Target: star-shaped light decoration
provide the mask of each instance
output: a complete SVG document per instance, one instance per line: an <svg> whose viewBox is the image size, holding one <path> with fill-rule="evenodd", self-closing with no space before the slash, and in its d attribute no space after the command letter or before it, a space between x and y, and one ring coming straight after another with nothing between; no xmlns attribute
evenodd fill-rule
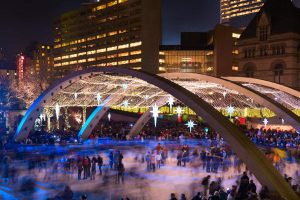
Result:
<svg viewBox="0 0 300 200"><path fill-rule="evenodd" d="M152 106L152 111L149 112L151 112L154 119L154 124L156 128L157 123L157 119L159 115L159 109L157 105L155 104L156 105Z"/></svg>
<svg viewBox="0 0 300 200"><path fill-rule="evenodd" d="M195 121L189 120L188 123L184 124L187 125L190 131L191 134L192 130L196 124L193 122Z"/></svg>
<svg viewBox="0 0 300 200"><path fill-rule="evenodd" d="M176 109L176 114L177 112L178 117L180 117L183 111L183 110L179 105Z"/></svg>
<svg viewBox="0 0 300 200"><path fill-rule="evenodd" d="M145 95L144 98L146 100L148 100L150 96L149 95Z"/></svg>
<svg viewBox="0 0 300 200"><path fill-rule="evenodd" d="M129 104L128 100L125 100L122 104L124 105L122 106L128 107L129 105Z"/></svg>
<svg viewBox="0 0 300 200"><path fill-rule="evenodd" d="M264 118L263 122L265 127L266 129L266 127L269 122L267 118Z"/></svg>
<svg viewBox="0 0 300 200"><path fill-rule="evenodd" d="M224 100L226 97L227 93L225 92L223 92L223 94Z"/></svg>
<svg viewBox="0 0 300 200"><path fill-rule="evenodd" d="M171 96L170 96L167 102L169 104L170 110L171 112L172 109L173 104L174 106L174 98Z"/></svg>
<svg viewBox="0 0 300 200"><path fill-rule="evenodd" d="M285 122L285 120L282 118L281 120L283 125Z"/></svg>
<svg viewBox="0 0 300 200"><path fill-rule="evenodd" d="M109 111L108 115L108 119L110 122L111 118L111 113Z"/></svg>
<svg viewBox="0 0 300 200"><path fill-rule="evenodd" d="M59 104L58 106L58 102L55 106L55 110L57 121L59 119L60 109Z"/></svg>
<svg viewBox="0 0 300 200"><path fill-rule="evenodd" d="M233 106L231 105L227 107L227 111L229 114L230 118L231 118L233 113L234 113L235 110Z"/></svg>
<svg viewBox="0 0 300 200"><path fill-rule="evenodd" d="M96 98L99 105L101 102L102 97L101 97L100 93L97 93Z"/></svg>
<svg viewBox="0 0 300 200"><path fill-rule="evenodd" d="M77 100L78 95L76 91L74 94L74 99Z"/></svg>
<svg viewBox="0 0 300 200"><path fill-rule="evenodd" d="M128 87L128 84L124 83L123 85L122 83L122 87L125 91Z"/></svg>

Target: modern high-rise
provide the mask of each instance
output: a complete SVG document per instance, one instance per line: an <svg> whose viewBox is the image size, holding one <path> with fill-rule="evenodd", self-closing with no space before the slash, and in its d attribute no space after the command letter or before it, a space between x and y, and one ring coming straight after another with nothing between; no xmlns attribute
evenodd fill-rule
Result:
<svg viewBox="0 0 300 200"><path fill-rule="evenodd" d="M42 80L46 80L50 82L52 81L52 77L53 59L52 47L49 45L39 44L35 44L37 45L32 46L32 48L28 49L23 53L17 55L16 59L17 73L19 81L32 77L37 78Z"/></svg>
<svg viewBox="0 0 300 200"><path fill-rule="evenodd" d="M264 4L264 0L220 0L220 14L221 24L224 24L236 27L242 28L246 27L263 5Z"/></svg>
<svg viewBox="0 0 300 200"><path fill-rule="evenodd" d="M161 0L102 0L94 3L85 3L79 8L64 14L57 19L54 24L54 67L53 69L55 78L59 78L73 71L84 69L91 67L118 66L129 67L135 69L140 69L157 74L159 65L159 48L161 41Z"/></svg>

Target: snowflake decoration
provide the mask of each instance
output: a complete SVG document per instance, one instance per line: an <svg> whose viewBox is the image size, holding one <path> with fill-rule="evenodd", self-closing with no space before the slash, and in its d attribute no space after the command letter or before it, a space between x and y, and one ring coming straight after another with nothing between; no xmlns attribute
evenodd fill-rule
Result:
<svg viewBox="0 0 300 200"><path fill-rule="evenodd" d="M156 105L152 106L152 111L149 111L152 113L154 120L154 124L156 128L157 123L157 119L159 115L159 109L157 105L155 104Z"/></svg>

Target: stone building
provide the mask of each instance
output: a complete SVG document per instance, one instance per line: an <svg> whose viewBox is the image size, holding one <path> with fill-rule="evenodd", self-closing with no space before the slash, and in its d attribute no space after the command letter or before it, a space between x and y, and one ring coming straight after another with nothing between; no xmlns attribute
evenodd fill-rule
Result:
<svg viewBox="0 0 300 200"><path fill-rule="evenodd" d="M283 84L298 89L300 88L300 10L289 0L268 0L243 32L237 44L239 52L238 64L239 68L239 74L242 76L253 77Z"/></svg>

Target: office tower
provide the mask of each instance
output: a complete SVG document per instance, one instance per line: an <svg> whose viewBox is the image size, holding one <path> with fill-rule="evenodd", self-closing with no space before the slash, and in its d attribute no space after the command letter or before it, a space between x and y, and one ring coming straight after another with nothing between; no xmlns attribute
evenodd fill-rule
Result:
<svg viewBox="0 0 300 200"><path fill-rule="evenodd" d="M107 67L120 66L143 70L154 73L158 73L159 47L161 40L161 5L160 0L103 0L95 3L85 3L79 8L64 14L57 19L54 24L54 72L55 78L59 78L73 71L84 69L91 67Z"/></svg>
<svg viewBox="0 0 300 200"><path fill-rule="evenodd" d="M242 28L246 27L263 5L264 4L264 0L220 0L220 14L221 24L224 24L236 27Z"/></svg>

